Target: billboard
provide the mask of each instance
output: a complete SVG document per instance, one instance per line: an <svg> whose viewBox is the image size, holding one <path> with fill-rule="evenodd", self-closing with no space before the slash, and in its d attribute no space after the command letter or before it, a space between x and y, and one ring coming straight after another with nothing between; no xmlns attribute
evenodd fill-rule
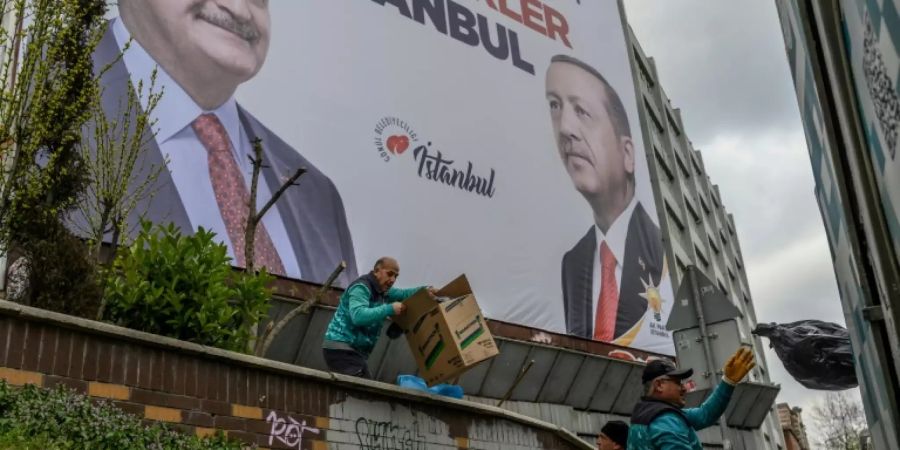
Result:
<svg viewBox="0 0 900 450"><path fill-rule="evenodd" d="M321 283L342 258L350 264L340 283L345 286L383 255L396 256L402 268L398 286L441 285L465 272L487 317L665 354L675 354L671 338L665 327L673 296L648 171L622 10L616 1L464 0L339 0L323 2L176 2L176 7L130 0L118 4L122 17L113 19L112 34L119 47L131 36L136 40L119 65L132 80L146 77L159 62L158 84L166 89L154 115L159 118L155 152L168 160L167 189L150 209L185 228L210 227L233 249L244 245L241 235L233 231L241 216L233 207L242 200L239 173L247 182L249 141L261 138L267 162L259 200L263 203L298 166L309 170L264 219L264 234L255 244L266 265L290 276ZM224 150L231 150L234 162L223 161Z"/></svg>

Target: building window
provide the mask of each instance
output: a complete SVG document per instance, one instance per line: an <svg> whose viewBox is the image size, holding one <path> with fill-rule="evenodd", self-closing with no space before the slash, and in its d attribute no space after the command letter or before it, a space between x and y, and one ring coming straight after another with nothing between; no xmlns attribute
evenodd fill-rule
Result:
<svg viewBox="0 0 900 450"><path fill-rule="evenodd" d="M675 210L671 206L668 201L664 201L667 213L670 218L675 224L679 230L683 232L685 228L683 221L682 221Z"/></svg>
<svg viewBox="0 0 900 450"><path fill-rule="evenodd" d="M702 250L700 250L695 244L694 248L697 258L701 264L703 268L708 268L709 266L709 262Z"/></svg>
<svg viewBox="0 0 900 450"><path fill-rule="evenodd" d="M701 220L701 218L695 209L691 201L691 199L684 195L684 200L688 211L693 219L694 223L699 224Z"/></svg>
<svg viewBox="0 0 900 450"><path fill-rule="evenodd" d="M707 238L709 242L709 244L715 255L719 255L720 251L718 246L716 244L714 239L708 235L707 234Z"/></svg>
<svg viewBox="0 0 900 450"><path fill-rule="evenodd" d="M688 179L690 178L690 173L683 160L680 154L676 152L676 158L677 164L683 176L683 178Z"/></svg>
<svg viewBox="0 0 900 450"><path fill-rule="evenodd" d="M679 127L672 116L670 111L667 110L666 113L667 119L670 126L670 127L674 133L675 136L680 136L681 134Z"/></svg>
<svg viewBox="0 0 900 450"><path fill-rule="evenodd" d="M637 58L639 69L639 73L641 78L645 80L648 87L652 88L655 84L649 71L646 65L643 57L639 57ZM640 51L636 49L635 52L636 54L640 55Z"/></svg>
<svg viewBox="0 0 900 450"><path fill-rule="evenodd" d="M691 161L697 175L702 175L703 173L696 156L691 156Z"/></svg>
<svg viewBox="0 0 900 450"><path fill-rule="evenodd" d="M655 110L651 104L645 96L644 101L648 114L651 118L652 122L655 126L658 134L664 134L665 131L659 119L656 114Z"/></svg>
<svg viewBox="0 0 900 450"><path fill-rule="evenodd" d="M654 144L654 153L659 166L661 167L666 176L670 182L674 181L674 175L668 165L658 147Z"/></svg>
<svg viewBox="0 0 900 450"><path fill-rule="evenodd" d="M709 215L711 212L711 210L706 200L704 195L700 194L698 194L699 199L700 203L705 215Z"/></svg>

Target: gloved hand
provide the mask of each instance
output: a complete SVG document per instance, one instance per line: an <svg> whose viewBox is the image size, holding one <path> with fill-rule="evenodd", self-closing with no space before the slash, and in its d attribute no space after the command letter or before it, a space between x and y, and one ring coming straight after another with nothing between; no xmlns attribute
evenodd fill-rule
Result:
<svg viewBox="0 0 900 450"><path fill-rule="evenodd" d="M753 352L751 348L742 346L734 353L726 363L723 369L724 379L730 384L734 385L740 382L755 365Z"/></svg>

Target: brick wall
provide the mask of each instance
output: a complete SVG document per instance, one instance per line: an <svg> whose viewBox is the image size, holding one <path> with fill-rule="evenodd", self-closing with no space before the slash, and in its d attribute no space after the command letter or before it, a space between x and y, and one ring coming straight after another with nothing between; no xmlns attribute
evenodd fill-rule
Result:
<svg viewBox="0 0 900 450"><path fill-rule="evenodd" d="M423 394L386 384L356 379L207 347L0 301L0 377L13 385L34 384L51 388L60 384L96 398L107 399L125 411L153 421L165 422L184 432L205 436L221 428L231 437L266 448L321 449L562 449L593 448L573 435L553 425L488 406Z"/></svg>

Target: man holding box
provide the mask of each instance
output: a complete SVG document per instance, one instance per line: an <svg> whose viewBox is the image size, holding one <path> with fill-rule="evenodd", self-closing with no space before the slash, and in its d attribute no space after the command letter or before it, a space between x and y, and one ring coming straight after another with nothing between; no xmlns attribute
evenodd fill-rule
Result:
<svg viewBox="0 0 900 450"><path fill-rule="evenodd" d="M406 308L402 302L424 287L433 297L433 288L429 286L404 289L393 287L399 273L399 264L394 258L382 257L376 262L372 271L352 282L341 296L339 305L327 329L323 345L323 355L329 370L338 373L366 378L372 378L367 366L367 358L375 346L380 335L383 322L386 318L402 314Z"/></svg>

